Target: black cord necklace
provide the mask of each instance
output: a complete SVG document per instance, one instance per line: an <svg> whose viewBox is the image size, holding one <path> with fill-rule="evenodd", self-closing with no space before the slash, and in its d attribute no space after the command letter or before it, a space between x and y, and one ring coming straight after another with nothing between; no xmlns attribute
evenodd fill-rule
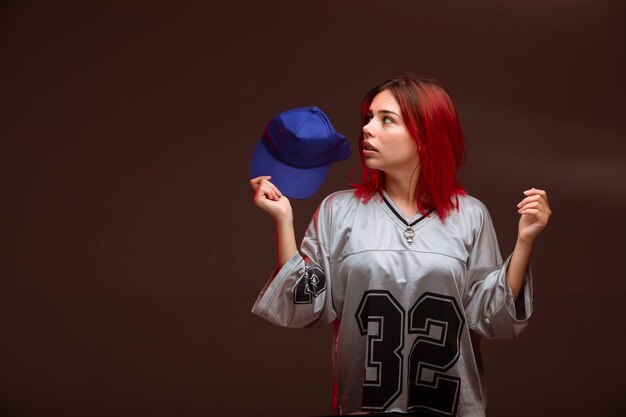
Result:
<svg viewBox="0 0 626 417"><path fill-rule="evenodd" d="M431 208L427 213L416 220L409 224L403 216L398 213L383 194L383 199L386 204L389 208L399 220L407 226L403 231L403 235L409 244L413 244L413 237L415 236L415 232L413 228L414 226L423 220L431 213L435 210Z"/></svg>

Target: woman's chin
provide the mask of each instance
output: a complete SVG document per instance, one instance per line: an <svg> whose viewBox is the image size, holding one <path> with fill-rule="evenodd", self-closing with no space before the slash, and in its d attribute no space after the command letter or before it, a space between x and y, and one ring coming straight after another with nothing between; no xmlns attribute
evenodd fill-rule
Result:
<svg viewBox="0 0 626 417"><path fill-rule="evenodd" d="M365 166L371 169L379 169L381 168L381 164L374 158L370 158L366 157L365 156L364 161Z"/></svg>

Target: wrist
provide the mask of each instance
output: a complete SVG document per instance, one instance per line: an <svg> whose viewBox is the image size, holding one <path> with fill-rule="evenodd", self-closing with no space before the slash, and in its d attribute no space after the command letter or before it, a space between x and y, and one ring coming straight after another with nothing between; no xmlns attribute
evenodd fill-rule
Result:
<svg viewBox="0 0 626 417"><path fill-rule="evenodd" d="M284 227L289 227L293 226L293 216L290 214L282 214L284 215L279 215L275 217L276 226L279 228Z"/></svg>
<svg viewBox="0 0 626 417"><path fill-rule="evenodd" d="M519 251L526 252L530 253L531 252L534 245L534 239L525 238L521 237L518 236L515 246L515 251Z"/></svg>

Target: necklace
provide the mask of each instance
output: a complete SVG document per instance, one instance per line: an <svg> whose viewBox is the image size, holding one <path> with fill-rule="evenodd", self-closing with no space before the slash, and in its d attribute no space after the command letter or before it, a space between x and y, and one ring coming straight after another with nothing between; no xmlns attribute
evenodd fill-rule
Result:
<svg viewBox="0 0 626 417"><path fill-rule="evenodd" d="M406 225L406 227L403 231L403 235L409 245L413 243L413 239L415 235L415 230L412 228L421 221L426 218L426 216L430 214L434 209L429 210L426 215L422 215L421 217L409 224L405 219L405 218L398 213L387 199L384 195L383 199L386 204L393 213L400 221Z"/></svg>

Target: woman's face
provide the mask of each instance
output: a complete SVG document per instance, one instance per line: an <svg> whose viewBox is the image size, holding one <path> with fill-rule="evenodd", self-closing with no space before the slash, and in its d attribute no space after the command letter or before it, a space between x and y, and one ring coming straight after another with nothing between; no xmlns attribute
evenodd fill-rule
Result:
<svg viewBox="0 0 626 417"><path fill-rule="evenodd" d="M389 174L410 175L419 164L419 158L417 154L417 145L410 135L402 118L399 104L389 90L384 90L374 97L369 109L369 120L363 128L363 155L366 166L372 169L378 169Z"/></svg>

